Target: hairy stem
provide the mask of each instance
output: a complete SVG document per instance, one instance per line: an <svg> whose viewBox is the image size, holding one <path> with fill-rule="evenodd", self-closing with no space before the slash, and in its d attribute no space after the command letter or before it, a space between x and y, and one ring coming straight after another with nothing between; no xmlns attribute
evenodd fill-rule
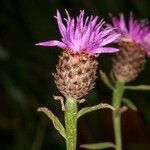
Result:
<svg viewBox="0 0 150 150"><path fill-rule="evenodd" d="M66 134L66 149L69 150L75 150L76 148L77 132L77 101L78 100L69 98L67 99L66 100L66 105L65 118Z"/></svg>
<svg viewBox="0 0 150 150"><path fill-rule="evenodd" d="M117 80L115 88L113 92L113 95L112 104L115 109L115 111L113 111L113 124L115 139L116 146L116 150L122 150L122 145L121 130L121 115L120 110L121 102L125 88L124 90L124 82L118 81Z"/></svg>

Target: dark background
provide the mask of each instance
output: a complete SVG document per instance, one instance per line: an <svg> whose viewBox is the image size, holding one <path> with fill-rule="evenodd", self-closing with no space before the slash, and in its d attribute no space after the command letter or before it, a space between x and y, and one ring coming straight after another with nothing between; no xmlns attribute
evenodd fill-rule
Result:
<svg viewBox="0 0 150 150"><path fill-rule="evenodd" d="M35 43L52 39L59 39L60 36L54 16L57 8L59 9L64 17L64 9L66 8L72 16L78 15L80 9L85 9L87 15L98 15L110 22L108 15L110 12L115 15L121 12L123 12L127 18L130 11L132 11L135 18L145 18L150 19L150 15L149 11L150 1L148 0L66 0L0 0L0 150L46 150L51 149L56 150L65 148L64 140L53 127L51 121L43 114L36 111L37 108L41 106L46 106L50 109L63 121L63 113L61 110L59 101L53 101L52 95L61 95L56 88L52 74L55 70L55 66L58 61L58 56L61 50L55 47L36 47ZM150 92L131 91L125 93L127 97L131 98L138 108L138 112L134 112L130 110L123 114L122 121L123 142L124 150L150 150ZM80 143L92 143L106 141L114 141L111 120L111 110L103 110L98 112L94 112L83 117L78 122L78 148ZM78 107L93 105L103 102L111 103L111 91L104 85L100 79L97 79L97 83L96 88L89 93L86 97L86 102ZM148 59L145 69L135 81L130 84L150 84L150 63ZM111 60L112 54L101 55L98 59L100 63L100 68L109 73L111 66Z"/></svg>

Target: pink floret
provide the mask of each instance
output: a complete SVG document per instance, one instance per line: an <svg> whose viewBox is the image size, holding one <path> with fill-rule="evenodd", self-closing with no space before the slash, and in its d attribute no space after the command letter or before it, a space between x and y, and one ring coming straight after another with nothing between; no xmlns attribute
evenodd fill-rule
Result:
<svg viewBox="0 0 150 150"><path fill-rule="evenodd" d="M138 43L139 43L143 46L144 46L146 50L148 55L150 54L150 29L148 25L148 21L146 20L133 20L133 16L131 12L130 14L130 17L128 23L128 25L126 24L125 19L123 14L120 14L120 18L119 19L115 17L111 16L112 20L112 25L113 23L112 27L116 28L117 32L121 34L120 38L118 39L121 40L127 40L132 41Z"/></svg>
<svg viewBox="0 0 150 150"><path fill-rule="evenodd" d="M92 17L94 16L86 17L84 20L84 14L85 16L84 10L81 10L79 16L76 17L76 19L70 17L69 13L66 10L66 15L68 16L64 19L66 23L64 25L61 15L58 9L55 17L57 20L58 27L62 37L60 41L54 40L43 42L41 42L35 45L44 46L55 46L59 47L63 49L70 49L73 53L77 53L86 52L92 55L98 54L101 53L111 53L116 52L119 50L116 48L110 47L106 47L104 46L114 41L118 38L119 38L120 34L116 33L114 28L112 27L107 27L105 26L105 22L102 20L98 22L98 16Z"/></svg>

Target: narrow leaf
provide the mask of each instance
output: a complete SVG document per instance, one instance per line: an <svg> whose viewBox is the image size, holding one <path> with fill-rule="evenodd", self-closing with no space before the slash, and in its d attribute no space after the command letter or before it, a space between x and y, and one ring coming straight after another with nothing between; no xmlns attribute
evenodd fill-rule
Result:
<svg viewBox="0 0 150 150"><path fill-rule="evenodd" d="M103 149L111 148L115 148L115 145L113 143L109 142L105 142L103 143L88 144L84 144L80 145L81 148L88 149L98 150Z"/></svg>
<svg viewBox="0 0 150 150"><path fill-rule="evenodd" d="M112 90L114 89L114 88L111 83L109 79L105 73L101 70L100 69L100 74L101 78L105 84L106 85Z"/></svg>
<svg viewBox="0 0 150 150"><path fill-rule="evenodd" d="M130 90L150 90L150 85L140 85L136 86L125 86L125 89Z"/></svg>
<svg viewBox="0 0 150 150"><path fill-rule="evenodd" d="M126 98L124 98L123 97L122 102L131 109L135 111L137 111L137 108L134 103L130 100Z"/></svg>
<svg viewBox="0 0 150 150"><path fill-rule="evenodd" d="M42 108L38 108L37 111L42 112L43 112L51 119L54 126L56 130L58 130L59 133L65 138L66 138L65 130L63 126L57 117L49 110L45 107L40 107Z"/></svg>
<svg viewBox="0 0 150 150"><path fill-rule="evenodd" d="M116 110L110 105L105 103L101 103L99 104L94 106L86 107L82 108L78 113L77 118L78 118L87 113L98 110L108 108L114 110Z"/></svg>

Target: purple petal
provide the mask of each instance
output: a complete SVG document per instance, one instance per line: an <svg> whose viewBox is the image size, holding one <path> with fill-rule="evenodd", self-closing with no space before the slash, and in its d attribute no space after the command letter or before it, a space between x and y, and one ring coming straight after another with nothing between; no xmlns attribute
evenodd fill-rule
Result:
<svg viewBox="0 0 150 150"><path fill-rule="evenodd" d="M129 27L129 32L132 36L132 32L134 27L133 16L131 12L130 14Z"/></svg>
<svg viewBox="0 0 150 150"><path fill-rule="evenodd" d="M97 53L114 53L119 51L119 49L110 47L101 47L96 49L92 52Z"/></svg>
<svg viewBox="0 0 150 150"><path fill-rule="evenodd" d="M120 27L123 32L127 33L127 31L128 31L125 23L125 19L123 14L121 14L120 17Z"/></svg>
<svg viewBox="0 0 150 150"><path fill-rule="evenodd" d="M95 17L94 18L91 23L91 26L95 26L96 23L99 17L97 16Z"/></svg>
<svg viewBox="0 0 150 150"><path fill-rule="evenodd" d="M110 16L112 19L113 26L118 29L119 27L119 20L115 17L111 16L113 15L111 13Z"/></svg>
<svg viewBox="0 0 150 150"><path fill-rule="evenodd" d="M52 40L52 41L41 42L36 44L38 46L57 46L61 48L66 48L66 44L65 44L62 42L56 40Z"/></svg>
<svg viewBox="0 0 150 150"><path fill-rule="evenodd" d="M112 42L113 41L114 41L121 35L116 33L114 34L112 34L110 35L101 42L103 43L100 43L100 46L103 46Z"/></svg>
<svg viewBox="0 0 150 150"><path fill-rule="evenodd" d="M75 28L74 30L75 26L75 22L73 18L70 23L70 29L68 34L69 34L70 40L73 44L74 36Z"/></svg>
<svg viewBox="0 0 150 150"><path fill-rule="evenodd" d="M114 30L114 28L109 28L107 29L106 29L100 33L101 37L103 37L107 36L110 32Z"/></svg>
<svg viewBox="0 0 150 150"><path fill-rule="evenodd" d="M62 20L61 16L59 11L57 9L57 13L56 17L59 30L63 38L65 38L66 28L63 23Z"/></svg>
<svg viewBox="0 0 150 150"><path fill-rule="evenodd" d="M88 43L90 39L89 38L91 33L91 29L89 28L87 28L87 29L84 33L82 37L81 47L83 48L84 47L88 45L90 43Z"/></svg>

